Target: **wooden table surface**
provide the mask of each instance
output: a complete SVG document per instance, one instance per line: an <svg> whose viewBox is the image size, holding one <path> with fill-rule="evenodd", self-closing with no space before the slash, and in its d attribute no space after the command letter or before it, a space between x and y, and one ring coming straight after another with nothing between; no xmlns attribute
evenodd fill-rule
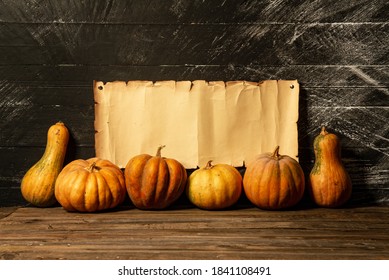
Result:
<svg viewBox="0 0 389 280"><path fill-rule="evenodd" d="M174 259L389 259L389 206L368 206L338 209L327 209L307 207L285 211L266 211L250 206L237 207L223 211L206 211L188 206L161 211L144 211L128 207L122 207L114 211L90 214L65 212L61 207L45 208L25 207L0 207L0 259Z"/></svg>

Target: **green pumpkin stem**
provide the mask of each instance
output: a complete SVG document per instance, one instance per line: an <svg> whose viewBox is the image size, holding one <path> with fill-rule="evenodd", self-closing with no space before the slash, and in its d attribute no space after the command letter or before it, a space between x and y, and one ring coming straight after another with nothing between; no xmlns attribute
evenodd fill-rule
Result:
<svg viewBox="0 0 389 280"><path fill-rule="evenodd" d="M164 145L160 146L159 145L156 155L156 157L161 157L161 150L166 146Z"/></svg>

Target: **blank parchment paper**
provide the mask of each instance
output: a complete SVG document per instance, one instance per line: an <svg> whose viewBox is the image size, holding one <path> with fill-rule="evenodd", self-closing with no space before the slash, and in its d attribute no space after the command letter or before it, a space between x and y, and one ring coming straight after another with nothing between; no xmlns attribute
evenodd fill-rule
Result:
<svg viewBox="0 0 389 280"><path fill-rule="evenodd" d="M224 163L236 166L242 166L262 153L271 152L279 145L281 154L286 154L298 160L298 144L297 125L298 117L299 85L296 80L269 80L260 82L234 81L225 82L196 80L197 81L134 81L94 82L95 116L95 140L96 156L110 161L123 168L132 157L145 153L154 155L160 145L165 145L161 156L177 159L188 169L202 167L211 159L215 163Z"/></svg>

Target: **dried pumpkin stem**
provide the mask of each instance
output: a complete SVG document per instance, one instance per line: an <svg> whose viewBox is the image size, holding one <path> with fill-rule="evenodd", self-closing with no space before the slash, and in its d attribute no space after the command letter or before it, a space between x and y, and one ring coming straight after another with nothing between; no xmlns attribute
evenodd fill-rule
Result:
<svg viewBox="0 0 389 280"><path fill-rule="evenodd" d="M329 133L327 132L325 126L322 126L321 131L320 135L321 133L321 135L325 135Z"/></svg>
<svg viewBox="0 0 389 280"><path fill-rule="evenodd" d="M96 168L97 170L100 169L96 166L96 162L91 163L88 167L84 168L89 172L92 173Z"/></svg>
<svg viewBox="0 0 389 280"><path fill-rule="evenodd" d="M205 169L209 170L209 169L213 168L212 161L213 160L209 160L207 163L207 166L206 164Z"/></svg>
<svg viewBox="0 0 389 280"><path fill-rule="evenodd" d="M279 150L280 146L276 146L276 147L272 155L273 158L278 159L280 157Z"/></svg>
<svg viewBox="0 0 389 280"><path fill-rule="evenodd" d="M157 157L161 157L161 150L166 146L164 145L160 146L159 145L156 155Z"/></svg>

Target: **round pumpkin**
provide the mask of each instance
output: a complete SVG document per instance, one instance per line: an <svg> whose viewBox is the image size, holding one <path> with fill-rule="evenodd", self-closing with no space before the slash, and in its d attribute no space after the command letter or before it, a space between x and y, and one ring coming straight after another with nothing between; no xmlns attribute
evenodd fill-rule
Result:
<svg viewBox="0 0 389 280"><path fill-rule="evenodd" d="M63 168L56 181L55 188L55 195L57 200L66 211L93 212L114 208L123 202L126 196L126 190L123 172L116 165L109 161L97 158L91 158L86 160L80 159L72 161Z"/></svg>
<svg viewBox="0 0 389 280"><path fill-rule="evenodd" d="M190 202L200 208L208 210L216 210L229 207L235 204L240 197L242 190L242 176L236 168L227 164L220 164L212 165L210 160L205 167L196 170L189 176L186 190L186 194Z"/></svg>
<svg viewBox="0 0 389 280"><path fill-rule="evenodd" d="M187 175L186 170L182 164L174 159L161 157L161 150L164 146L159 147L155 156L144 154L138 155L129 160L124 171L127 192L134 206L140 209L165 209L174 203L181 195L184 191L187 179Z"/></svg>
<svg viewBox="0 0 389 280"><path fill-rule="evenodd" d="M243 184L245 193L247 197L253 204L262 209L275 210L291 207L297 204L303 197L305 186L305 179L303 171L299 163L294 159L286 155L279 155L279 146L277 146L274 152L260 155L255 160L248 164L243 179Z"/></svg>
<svg viewBox="0 0 389 280"><path fill-rule="evenodd" d="M33 165L26 173L23 178L21 184L21 191L23 198L35 206L40 207L47 207L55 204L56 200L54 192L56 180L63 167L65 157L69 138L69 132L63 122L58 122L50 127L47 133L47 142L45 150L40 160Z"/></svg>

